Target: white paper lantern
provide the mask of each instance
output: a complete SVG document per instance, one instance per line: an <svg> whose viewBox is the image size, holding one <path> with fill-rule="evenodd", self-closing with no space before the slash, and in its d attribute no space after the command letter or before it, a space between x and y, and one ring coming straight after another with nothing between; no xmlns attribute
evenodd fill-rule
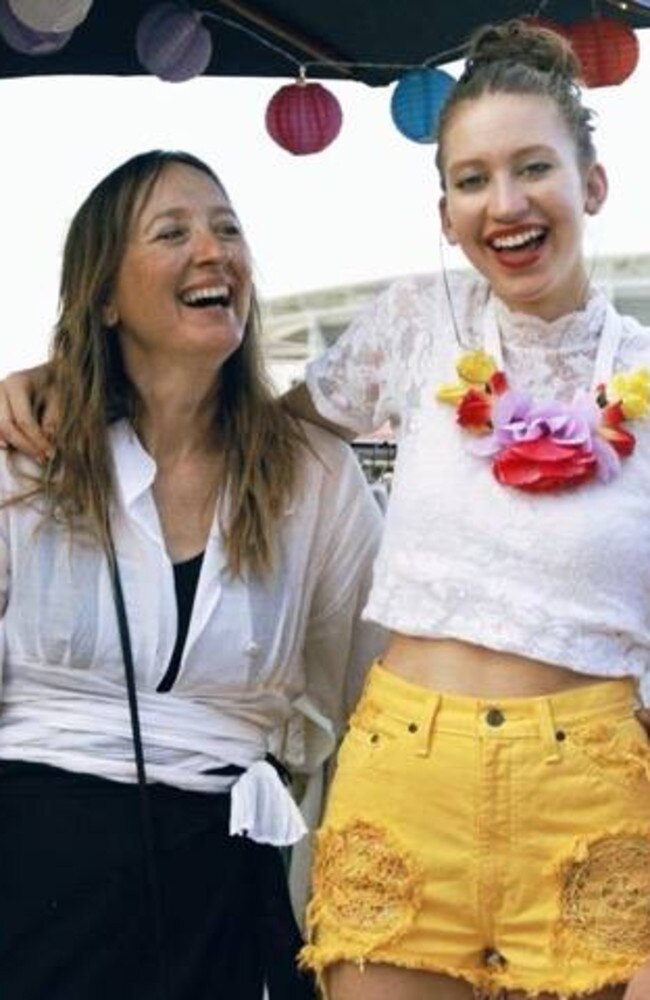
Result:
<svg viewBox="0 0 650 1000"><path fill-rule="evenodd" d="M43 32L68 32L77 27L86 17L92 5L93 0L7 0L14 15L29 28Z"/></svg>
<svg viewBox="0 0 650 1000"><path fill-rule="evenodd" d="M0 0L0 33L8 45L16 51L24 54L36 56L46 55L58 52L65 46L72 36L73 32L40 32L29 28L15 17L8 4L8 0Z"/></svg>

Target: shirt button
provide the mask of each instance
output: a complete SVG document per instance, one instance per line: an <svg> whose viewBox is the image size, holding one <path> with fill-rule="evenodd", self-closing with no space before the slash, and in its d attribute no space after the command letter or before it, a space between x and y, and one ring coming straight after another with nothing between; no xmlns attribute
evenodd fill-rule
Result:
<svg viewBox="0 0 650 1000"><path fill-rule="evenodd" d="M486 723L492 727L498 727L502 725L505 720L505 717L503 713L500 709L493 707L488 710L486 714Z"/></svg>
<svg viewBox="0 0 650 1000"><path fill-rule="evenodd" d="M259 655L260 651L260 647L258 643L251 641L246 645L245 650L246 655L250 657L255 657Z"/></svg>

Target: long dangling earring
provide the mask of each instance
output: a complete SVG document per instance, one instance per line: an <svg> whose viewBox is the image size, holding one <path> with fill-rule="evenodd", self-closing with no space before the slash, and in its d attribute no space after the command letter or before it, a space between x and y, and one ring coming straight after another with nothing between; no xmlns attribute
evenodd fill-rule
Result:
<svg viewBox="0 0 650 1000"><path fill-rule="evenodd" d="M586 301L588 290L594 279L600 257L599 249L602 245L602 216L598 213L590 213L588 216L588 224L585 228L585 241L591 244L590 250L584 254L587 264L587 287L585 290L584 300ZM596 233L593 232L592 226L596 226ZM594 222L590 223L593 218Z"/></svg>
<svg viewBox="0 0 650 1000"><path fill-rule="evenodd" d="M445 257L443 234L440 231L438 235L440 264L445 295L455 337L457 343L460 348L465 351L470 349L470 345L464 342L461 336L454 308Z"/></svg>

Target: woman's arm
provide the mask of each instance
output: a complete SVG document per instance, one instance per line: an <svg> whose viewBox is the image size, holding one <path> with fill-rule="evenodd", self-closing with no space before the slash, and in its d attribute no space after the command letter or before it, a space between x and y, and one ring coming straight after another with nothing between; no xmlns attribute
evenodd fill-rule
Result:
<svg viewBox="0 0 650 1000"><path fill-rule="evenodd" d="M54 395L45 393L49 372L49 364L44 364L13 373L0 382L0 447L11 447L39 461L45 461L49 456L51 449L51 438L56 432L59 422L58 408ZM38 398L42 399L45 394L45 406L39 421L37 402Z"/></svg>

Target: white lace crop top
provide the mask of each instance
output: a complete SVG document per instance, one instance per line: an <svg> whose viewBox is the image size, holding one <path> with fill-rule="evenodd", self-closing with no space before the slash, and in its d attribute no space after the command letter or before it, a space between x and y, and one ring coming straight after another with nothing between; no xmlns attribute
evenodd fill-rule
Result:
<svg viewBox="0 0 650 1000"><path fill-rule="evenodd" d="M323 416L362 435L390 420L398 433L399 448L385 531L365 616L395 631L422 637L449 637L554 663L580 672L606 676L643 675L650 663L650 420L635 422L636 451L622 463L620 475L606 485L595 480L577 489L534 495L497 484L489 463L466 450L466 433L456 424L454 408L437 401L436 389L441 382L455 381L455 363L460 352L483 344L487 304L495 317L509 384L543 398L571 399L577 388L589 389L608 304L603 293L592 289L585 309L550 323L525 315L515 315L491 296L485 283L468 275L451 275L448 297L440 277L398 282L372 304L327 353L308 366L307 382L315 405ZM618 321L621 338L611 367L616 371L650 365L650 333L631 318Z"/></svg>

